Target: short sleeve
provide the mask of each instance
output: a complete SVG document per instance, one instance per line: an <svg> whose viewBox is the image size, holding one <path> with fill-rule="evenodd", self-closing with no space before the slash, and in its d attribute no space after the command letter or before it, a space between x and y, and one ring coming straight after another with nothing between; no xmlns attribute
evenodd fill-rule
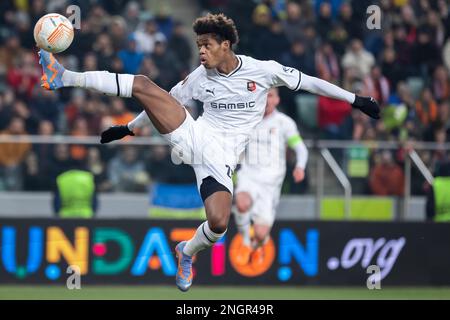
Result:
<svg viewBox="0 0 450 320"><path fill-rule="evenodd" d="M294 68L282 65L275 61L271 60L269 61L263 61L264 66L264 70L268 73L268 83L270 87L274 87L285 86L290 89L295 91L299 90L301 82L301 76L302 76L300 71Z"/></svg>
<svg viewBox="0 0 450 320"><path fill-rule="evenodd" d="M179 102L183 105L187 106L191 106L195 104L194 100L198 99L196 94L198 86L199 81L198 81L201 74L201 69L197 68L183 80L181 81L171 89L169 93ZM202 68L204 67L200 66Z"/></svg>

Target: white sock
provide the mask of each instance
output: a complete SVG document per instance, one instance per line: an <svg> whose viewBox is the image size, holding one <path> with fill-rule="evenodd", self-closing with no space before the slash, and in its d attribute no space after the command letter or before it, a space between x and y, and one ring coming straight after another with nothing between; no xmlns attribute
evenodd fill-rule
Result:
<svg viewBox="0 0 450 320"><path fill-rule="evenodd" d="M249 246L251 245L250 229L251 223L250 219L250 215L248 212L242 213L235 211L235 221L239 232L242 236L244 245Z"/></svg>
<svg viewBox="0 0 450 320"><path fill-rule="evenodd" d="M114 95L122 97L132 97L132 88L135 75L110 73L106 71L90 71L81 73L65 70L62 76L62 81L65 87L79 87L97 90L108 95Z"/></svg>
<svg viewBox="0 0 450 320"><path fill-rule="evenodd" d="M183 253L190 256L193 256L202 250L212 246L216 242L227 232L220 234L215 233L211 230L207 221L205 221L198 227L196 232L193 238L188 241L183 250Z"/></svg>

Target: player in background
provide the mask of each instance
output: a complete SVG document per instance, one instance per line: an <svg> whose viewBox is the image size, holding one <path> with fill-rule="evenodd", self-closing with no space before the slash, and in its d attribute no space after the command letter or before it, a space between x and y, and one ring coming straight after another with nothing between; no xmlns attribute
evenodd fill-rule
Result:
<svg viewBox="0 0 450 320"><path fill-rule="evenodd" d="M280 100L277 88L273 88L268 91L267 103L263 119L256 127L249 143L246 148L247 152L240 168L237 172L237 184L235 193L235 205L234 216L238 230L244 240L237 254L236 261L239 265L245 265L249 263L259 263L263 258L262 246L270 239L270 232L274 222L286 171L286 146L294 150L296 154L296 166L292 173L296 184L304 180L306 163L308 159L308 151L301 137L294 121L286 115L276 110ZM251 222L253 222L253 240L250 234Z"/></svg>
<svg viewBox="0 0 450 320"><path fill-rule="evenodd" d="M127 125L113 127L102 133L102 144L133 134L133 129L148 124L150 120L158 131L178 153L180 159L192 166L196 175L198 188L205 206L207 220L200 225L192 239L178 243L175 249L178 260L178 271L176 277L176 284L180 290L187 291L192 283L192 257L200 251L210 247L222 237L226 232L231 212L233 188L231 177L253 129L262 119L266 103L268 89L272 87L285 86L293 90L301 89L314 93L346 101L370 116L378 119L380 110L376 101L370 97L361 97L323 80L303 74L299 70L281 65L274 61L260 61L247 56L235 54L232 46L238 43L239 37L234 22L222 14L209 14L196 20L192 26L197 36L197 43L201 65L194 70L185 80L177 84L169 93L158 86L147 77L142 75L118 74L105 71L74 72L66 69L57 61L53 55L43 50L40 51L40 63L43 68L42 86L49 90L56 90L63 87L77 87L96 90L106 94L129 98L134 97L142 106L145 111ZM203 115L196 120L192 118L183 105L190 104L194 99L203 102Z"/></svg>

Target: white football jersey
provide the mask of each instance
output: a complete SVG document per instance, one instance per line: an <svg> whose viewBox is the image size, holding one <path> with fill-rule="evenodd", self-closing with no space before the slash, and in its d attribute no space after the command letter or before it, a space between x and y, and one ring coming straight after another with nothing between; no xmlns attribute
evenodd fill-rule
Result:
<svg viewBox="0 0 450 320"><path fill-rule="evenodd" d="M242 55L237 55L239 62L235 70L226 75L220 73L215 69L207 69L202 65L197 68L184 80L180 82L170 91L171 95L184 105L190 105L193 100L202 101L204 113L197 121L203 122L213 129L217 129L224 134L251 134L252 129L261 121L265 109L268 89L272 87L285 86L293 90L299 90L301 82L301 72L294 68L284 66L274 61L263 61Z"/></svg>
<svg viewBox="0 0 450 320"><path fill-rule="evenodd" d="M238 172L238 184L240 178L249 178L255 181L262 182L267 182L273 184L280 184L283 182L286 170L286 150L289 138L300 135L296 123L288 116L276 110L274 110L271 114L263 118L261 122L256 127L247 146L245 156L241 161L241 168Z"/></svg>

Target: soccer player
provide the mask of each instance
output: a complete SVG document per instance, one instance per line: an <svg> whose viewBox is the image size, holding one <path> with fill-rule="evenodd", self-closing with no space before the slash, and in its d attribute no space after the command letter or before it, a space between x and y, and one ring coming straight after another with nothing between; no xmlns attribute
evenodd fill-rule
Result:
<svg viewBox="0 0 450 320"><path fill-rule="evenodd" d="M236 208L234 212L235 221L243 240L242 245L237 253L236 262L241 265L245 265L249 263L259 263L263 257L262 247L270 237L270 231L274 222L286 169L286 144L296 152L296 165L292 173L296 184L304 179L308 153L294 121L284 114L276 110L280 100L277 88L271 88L268 92L266 108L262 121L257 125L246 149L247 153L237 173L237 182L235 200ZM250 236L251 220L253 224L253 243Z"/></svg>
<svg viewBox="0 0 450 320"><path fill-rule="evenodd" d="M102 134L102 144L132 134L135 128L146 124L150 120L158 131L178 153L179 157L186 163L190 163L195 172L199 191L204 203L207 220L200 225L192 239L181 242L175 248L178 259L178 271L176 277L176 284L180 290L187 291L192 283L192 257L198 252L211 246L225 234L231 212L233 186L231 177L240 155L244 150L250 133L261 120L264 112L268 88L285 85L292 90L304 89L313 93L347 101L372 117L379 118L379 106L373 98L358 96L323 80L306 75L293 68L283 66L274 61L259 61L249 57L235 54L232 46L238 42L238 34L234 22L222 14L209 14L194 21L193 28L197 35L197 43L201 65L168 93L144 75L119 74L103 71L75 72L66 70L50 53L40 50L40 62L43 68L42 86L50 91L65 87L78 87L97 90L106 94L128 98L135 97L146 111L126 125L113 127ZM195 121L183 106L191 103L192 98L203 102L204 114Z"/></svg>

